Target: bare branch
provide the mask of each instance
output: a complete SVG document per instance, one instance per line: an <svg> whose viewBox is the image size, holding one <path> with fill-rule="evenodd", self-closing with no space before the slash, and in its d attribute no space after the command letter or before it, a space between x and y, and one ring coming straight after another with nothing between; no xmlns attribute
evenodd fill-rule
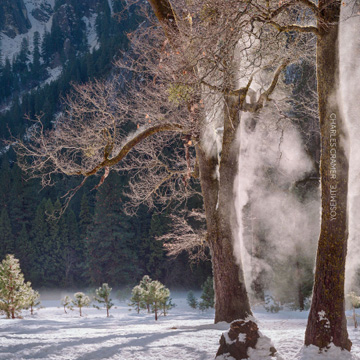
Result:
<svg viewBox="0 0 360 360"><path fill-rule="evenodd" d="M157 238L157 240L164 242L164 247L167 251L168 256L172 257L176 257L185 252L188 254L190 262L195 263L200 261L209 260L209 255L208 246L206 242L205 217L204 212L192 211L187 213L183 212L178 215L173 214L169 216L171 220L171 231L164 235Z"/></svg>
<svg viewBox="0 0 360 360"><path fill-rule="evenodd" d="M273 21L269 21L269 25L270 24L276 28L279 32L286 32L295 31L303 33L312 33L318 36L322 35L321 34L318 28L314 26L309 26L291 25L287 25L283 26Z"/></svg>

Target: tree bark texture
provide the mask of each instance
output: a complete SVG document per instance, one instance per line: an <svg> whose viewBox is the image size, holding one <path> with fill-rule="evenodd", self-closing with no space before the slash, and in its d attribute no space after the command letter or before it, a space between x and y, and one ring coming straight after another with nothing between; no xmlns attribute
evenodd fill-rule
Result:
<svg viewBox="0 0 360 360"><path fill-rule="evenodd" d="M351 342L348 337L344 304L345 263L346 258L348 233L347 212L348 170L348 161L345 148L346 137L345 124L340 109L336 94L338 85L339 65L338 46L338 24L341 2L337 2L331 6L328 6L322 13L323 19L318 25L322 31L317 43L317 72L321 141L320 173L321 177L321 202L322 206L321 225L316 262L316 268L312 302L305 337L305 345L314 345L322 349L333 343L337 346L347 350L351 350ZM324 2L320 2L319 7L325 6Z"/></svg>
<svg viewBox="0 0 360 360"><path fill-rule="evenodd" d="M201 185L204 200L207 226L207 238L211 252L213 269L214 284L216 300L215 305L215 323L222 321L230 322L237 319L243 319L252 314L246 289L243 272L240 262L234 255L234 230L236 226L234 195L234 181L237 174L239 154L239 147L235 138L239 122L239 96L226 95L224 114L225 119L221 159L210 157L198 147L197 152L199 163Z"/></svg>

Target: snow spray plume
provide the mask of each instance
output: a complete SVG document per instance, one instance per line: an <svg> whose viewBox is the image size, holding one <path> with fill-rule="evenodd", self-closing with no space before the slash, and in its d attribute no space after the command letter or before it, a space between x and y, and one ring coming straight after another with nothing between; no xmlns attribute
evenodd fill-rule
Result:
<svg viewBox="0 0 360 360"><path fill-rule="evenodd" d="M360 265L359 257L360 249L360 224L359 220L360 208L360 183L359 179L360 171L360 124L359 120L360 108L359 98L360 94L360 39L359 35L360 31L360 6L359 1L345 1L342 6L339 36L340 76L340 101L349 136L349 181L348 194L349 228L348 251L346 266L346 290L360 288L360 283L358 278Z"/></svg>
<svg viewBox="0 0 360 360"><path fill-rule="evenodd" d="M314 260L319 229L319 194L316 186L310 186L313 192L303 191L299 196L299 189L295 184L304 179L314 172L312 161L304 150L303 142L296 126L288 120L280 120L278 114L271 106L267 106L258 116L250 114L244 114L239 136L241 145L239 167L239 173L235 187L237 212L240 225L239 234L238 252L244 265L247 288L254 291L254 284L260 281L262 290L265 284L271 284L264 290L270 290L274 295L282 293L287 286L292 283L290 279L285 286L284 281L275 282L275 264L284 264L293 259L294 265L300 256L310 261L310 274ZM284 271L289 274L289 268Z"/></svg>

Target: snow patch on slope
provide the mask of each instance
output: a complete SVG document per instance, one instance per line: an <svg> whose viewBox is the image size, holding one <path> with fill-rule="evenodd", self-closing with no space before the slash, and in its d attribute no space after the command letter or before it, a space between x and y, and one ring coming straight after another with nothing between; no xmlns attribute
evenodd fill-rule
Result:
<svg viewBox="0 0 360 360"><path fill-rule="evenodd" d="M49 76L41 85L41 87L46 86L44 85L49 84L52 82L56 80L60 77L61 74L63 69L62 66L58 66L58 67L51 69L52 68L47 68L47 69Z"/></svg>
<svg viewBox="0 0 360 360"><path fill-rule="evenodd" d="M39 8L41 4L49 4L53 8L55 0L23 0L27 10L28 17L32 27L29 29L27 33L19 35L12 39L5 34L1 33L1 46L3 58L4 59L8 58L11 61L20 51L21 43L25 37L28 41L29 45L29 50L32 54L33 48L33 43L34 33L37 31L40 35L41 40L46 29L50 30L52 24L52 20L53 16L51 15L49 19L46 23L37 20L33 17L32 12L34 9Z"/></svg>
<svg viewBox="0 0 360 360"><path fill-rule="evenodd" d="M99 45L96 29L96 23L97 15L98 14L95 13L91 14L89 18L85 17L85 15L82 19L86 25L86 33L90 52L91 52L95 49L96 50L99 48L100 44Z"/></svg>

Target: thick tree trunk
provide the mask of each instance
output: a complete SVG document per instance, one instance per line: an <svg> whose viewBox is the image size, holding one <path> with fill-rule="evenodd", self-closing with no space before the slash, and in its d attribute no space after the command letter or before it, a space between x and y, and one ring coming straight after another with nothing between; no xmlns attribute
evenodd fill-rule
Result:
<svg viewBox="0 0 360 360"><path fill-rule="evenodd" d="M230 322L237 319L243 319L252 314L251 311L240 261L234 257L234 231L237 226L236 222L234 196L234 181L237 174L238 164L239 147L235 140L236 132L239 123L238 116L239 111L238 104L238 96L226 96L226 101L225 122L223 138L223 144L220 161L214 157L210 157L198 148L198 154L201 184L206 213L208 242L211 251L215 293L216 298L215 305L215 323L222 321Z"/></svg>
<svg viewBox="0 0 360 360"><path fill-rule="evenodd" d="M236 261L233 251L234 240L233 229L235 216L233 191L238 159L238 149L233 148L238 124L239 102L239 96L230 95L225 98L225 119L224 140L220 165L217 158L208 157L198 145L197 152L199 162L200 178L205 206L207 225L208 241L212 257L214 284L216 301L215 302L215 322L223 321L230 322L236 319L245 319L251 312L241 267ZM155 14L163 28L168 39L172 46L176 48L176 35L178 31L175 14L169 0L148 0ZM220 170L220 181L216 176Z"/></svg>
<svg viewBox="0 0 360 360"><path fill-rule="evenodd" d="M322 209L320 234L317 253L315 279L312 302L305 337L305 345L314 345L320 348L326 348L331 342L343 349L351 350L351 342L348 337L344 304L345 261L347 249L348 226L347 221L348 161L344 144L346 137L344 120L340 111L336 94L337 90L339 69L338 44L338 24L340 9L340 1L334 6L329 6L324 15L324 24L328 24L318 39L317 50L317 72L321 141L321 159L320 164ZM319 4L320 7L325 4Z"/></svg>

